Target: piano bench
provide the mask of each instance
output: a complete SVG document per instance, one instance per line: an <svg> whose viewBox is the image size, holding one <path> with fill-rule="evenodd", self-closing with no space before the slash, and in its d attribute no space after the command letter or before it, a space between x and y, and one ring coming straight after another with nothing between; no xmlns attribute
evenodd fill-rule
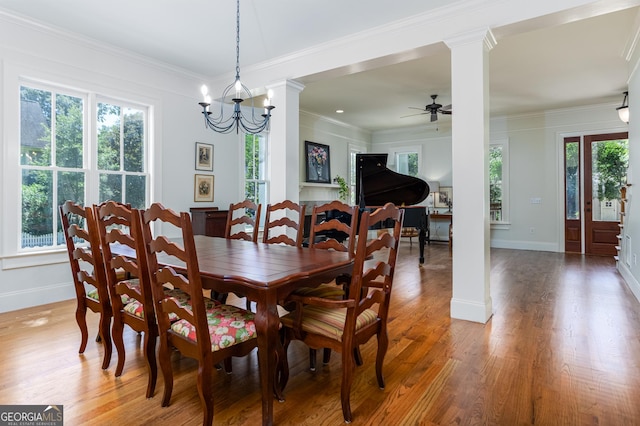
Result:
<svg viewBox="0 0 640 426"><path fill-rule="evenodd" d="M410 245L412 245L412 238L415 237L419 237L419 232L417 228L410 227L408 228L403 228L401 232L401 237L408 237L410 241Z"/></svg>

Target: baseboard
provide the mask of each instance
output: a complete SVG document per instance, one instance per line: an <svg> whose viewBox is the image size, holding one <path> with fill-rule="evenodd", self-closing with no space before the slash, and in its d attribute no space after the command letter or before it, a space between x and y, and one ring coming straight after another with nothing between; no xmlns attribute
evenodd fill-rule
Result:
<svg viewBox="0 0 640 426"><path fill-rule="evenodd" d="M630 271L627 266L620 262L617 262L617 268L624 280L627 285L638 301L640 302L640 284L635 278Z"/></svg>
<svg viewBox="0 0 640 426"><path fill-rule="evenodd" d="M476 302L452 298L450 305L450 314L451 318L476 322L485 324L491 317L492 315L492 306L491 299L485 304Z"/></svg>
<svg viewBox="0 0 640 426"><path fill-rule="evenodd" d="M64 283L54 285L18 291L4 293L0 294L0 313L8 312L61 301L75 298L75 291L72 283Z"/></svg>
<svg viewBox="0 0 640 426"><path fill-rule="evenodd" d="M557 243L542 242L524 241L501 240L497 239L491 239L490 244L490 248L503 248L508 249L527 250L540 251L557 252L561 252L564 250L560 250Z"/></svg>

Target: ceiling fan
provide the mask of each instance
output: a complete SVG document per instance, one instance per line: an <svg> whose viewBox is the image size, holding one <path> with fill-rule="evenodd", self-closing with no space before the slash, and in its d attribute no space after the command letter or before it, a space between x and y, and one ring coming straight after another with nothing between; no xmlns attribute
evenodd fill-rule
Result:
<svg viewBox="0 0 640 426"><path fill-rule="evenodd" d="M431 95L432 103L427 105L423 108L413 107L408 108L422 110L423 112L406 116L403 117L425 114L430 114L430 121L432 122L437 121L438 118L437 113L448 115L452 114L452 108L451 104L444 106L436 102L437 94L433 94L435 95Z"/></svg>

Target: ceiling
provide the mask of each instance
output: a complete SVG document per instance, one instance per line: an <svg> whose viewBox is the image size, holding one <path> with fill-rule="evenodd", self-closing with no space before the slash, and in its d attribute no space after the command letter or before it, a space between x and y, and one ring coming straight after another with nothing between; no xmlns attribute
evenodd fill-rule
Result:
<svg viewBox="0 0 640 426"><path fill-rule="evenodd" d="M526 22L492 30L498 42L490 53L490 114L523 113L601 103L621 102L628 74L624 52L635 27L638 2L626 1L636 6L594 17L557 25L553 19L534 23ZM170 0L112 0L105 2L78 0L0 0L0 13L7 13L50 27L134 52L205 77L229 74L235 66L235 2L231 0L194 0L178 2ZM356 72L318 74L298 79L306 86L300 96L300 109L373 131L420 125L447 126L452 116L441 116L437 122L430 124L428 114L407 116L421 112L408 107L422 108L431 101L430 95L438 94L438 103L445 105L451 103L450 53L444 42L430 46L425 57ZM274 1L244 0L241 5L240 66L264 62L418 14L443 8L441 0L403 0L402 7L389 7L389 0L369 0L365 9L360 3L341 0L327 0L312 3L301 0L280 0ZM448 7L467 0L453 0L446 3ZM345 110L343 114L336 114L337 109Z"/></svg>

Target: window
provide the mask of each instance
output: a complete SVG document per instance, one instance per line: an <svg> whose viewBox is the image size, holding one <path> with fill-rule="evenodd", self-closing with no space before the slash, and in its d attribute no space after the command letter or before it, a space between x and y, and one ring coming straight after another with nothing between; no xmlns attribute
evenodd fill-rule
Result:
<svg viewBox="0 0 640 426"><path fill-rule="evenodd" d="M350 146L349 149L349 175L348 184L349 192L348 201L351 205L355 205L359 203L359 201L357 198L358 194L356 194L356 170L357 166L356 157L357 154L367 152L360 147Z"/></svg>
<svg viewBox="0 0 640 426"><path fill-rule="evenodd" d="M145 207L148 191L148 176L145 156L147 144L146 130L147 125L146 108L125 106L121 103L92 101L95 95L33 84L20 86L20 150L21 200L20 245L22 249L37 247L54 247L65 243L56 208L67 199L85 205L102 202L110 199L129 203L134 207ZM86 117L91 116L90 111L96 111L95 125L87 126ZM95 129L91 135L88 129Z"/></svg>
<svg viewBox="0 0 640 426"><path fill-rule="evenodd" d="M490 144L489 153L489 184L490 212L490 221L493 223L508 223L508 141L501 141Z"/></svg>
<svg viewBox="0 0 640 426"><path fill-rule="evenodd" d="M404 152L400 153L396 153L396 172L415 177L417 177L419 170L418 164L419 156L418 152Z"/></svg>
<svg viewBox="0 0 640 426"><path fill-rule="evenodd" d="M251 200L257 204L266 204L268 201L267 161L267 138L262 134L253 135L251 134L244 134L245 160L245 197ZM264 217L261 216L260 223L264 223ZM265 209L263 209L263 216L265 213Z"/></svg>

